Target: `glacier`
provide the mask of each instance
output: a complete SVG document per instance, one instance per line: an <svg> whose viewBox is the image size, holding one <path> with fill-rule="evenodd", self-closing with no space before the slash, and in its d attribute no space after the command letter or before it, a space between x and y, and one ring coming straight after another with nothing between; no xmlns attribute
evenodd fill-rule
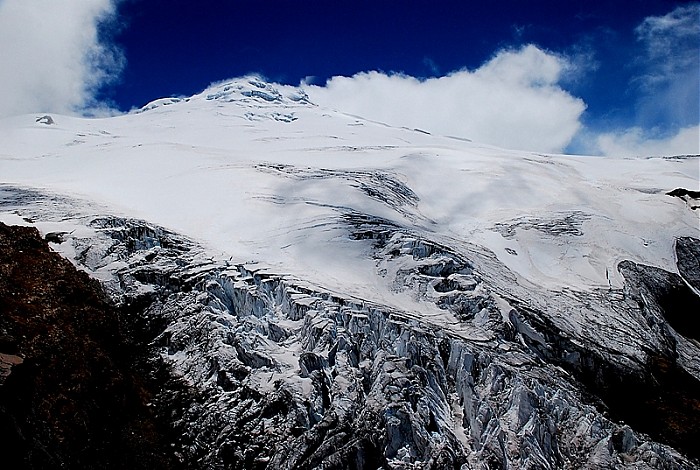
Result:
<svg viewBox="0 0 700 470"><path fill-rule="evenodd" d="M302 90L247 77L214 85L195 97L158 99L134 113L102 119L27 115L0 120L0 222L36 226L56 250L101 282L111 298L141 324L155 360L167 366L178 384L162 392L157 405L171 410L173 426L182 437L174 446L180 459L190 468L695 468L700 457L695 445L700 434L700 221L697 209L699 156L607 158L541 154L501 149L457 138L384 125L313 104Z"/></svg>

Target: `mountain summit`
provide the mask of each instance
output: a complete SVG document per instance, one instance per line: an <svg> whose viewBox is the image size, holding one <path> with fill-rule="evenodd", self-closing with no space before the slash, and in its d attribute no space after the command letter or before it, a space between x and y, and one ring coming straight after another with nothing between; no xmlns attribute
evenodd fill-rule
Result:
<svg viewBox="0 0 700 470"><path fill-rule="evenodd" d="M215 85L194 97L159 99L130 114L100 120L70 117L25 115L0 121L0 222L36 226L59 252L100 281L115 303L137 310L139 337L146 339L152 359L182 384L158 396L180 438L173 445L181 462L192 468L692 468L700 457L695 446L700 426L700 234L697 206L698 156L655 158L604 158L546 155L495 148L454 137L431 135L419 129L396 128L314 105L302 90L247 77Z"/></svg>

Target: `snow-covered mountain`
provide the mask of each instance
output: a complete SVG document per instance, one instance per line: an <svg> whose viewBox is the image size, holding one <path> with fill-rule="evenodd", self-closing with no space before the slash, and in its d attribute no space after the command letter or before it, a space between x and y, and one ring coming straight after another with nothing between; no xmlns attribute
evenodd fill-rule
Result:
<svg viewBox="0 0 700 470"><path fill-rule="evenodd" d="M249 77L216 85L194 97L156 100L135 113L104 119L28 115L0 120L0 222L37 226L60 252L103 282L118 303L142 305L141 313L153 326L158 357L186 382L196 399L177 395L173 423L184 430L177 450L184 461L210 468L692 468L700 429L700 241L697 156L622 159L532 154L480 145L465 138L431 135L419 129L396 128L315 106L301 90Z"/></svg>

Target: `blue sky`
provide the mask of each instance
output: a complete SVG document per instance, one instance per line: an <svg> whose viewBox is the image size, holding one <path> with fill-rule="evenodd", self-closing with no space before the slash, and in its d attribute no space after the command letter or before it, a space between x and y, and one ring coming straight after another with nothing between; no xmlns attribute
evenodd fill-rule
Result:
<svg viewBox="0 0 700 470"><path fill-rule="evenodd" d="M453 1L269 1L99 0L0 0L0 63L6 62L0 80L7 90L17 86L14 102L0 104L0 114L47 111L58 112L113 109L124 112L160 97L195 94L214 82L255 72L274 82L296 85L303 81L319 102L398 125L407 124L505 146L535 150L598 154L653 153L698 153L697 125L700 120L700 3L662 0L457 2ZM35 93L42 84L27 84L49 74L56 77L55 89ZM358 99L358 92L373 99Z"/></svg>
<svg viewBox="0 0 700 470"><path fill-rule="evenodd" d="M573 93L585 97L590 111L598 116L614 112L629 113L630 81L639 72L633 61L643 53L643 45L638 43L634 30L646 17L664 15L686 2L652 1L501 1L497 2L437 1L353 1L299 2L289 1L247 2L142 0L127 2L121 7L123 30L116 38L128 60L121 83L106 92L123 108L142 105L160 94L192 94L212 82L251 73L260 73L274 81L297 85L304 77L313 76L318 83L336 75L350 75L365 71L401 72L416 77L428 77L480 66L499 50L530 43L555 52L590 55L589 78L566 84Z"/></svg>

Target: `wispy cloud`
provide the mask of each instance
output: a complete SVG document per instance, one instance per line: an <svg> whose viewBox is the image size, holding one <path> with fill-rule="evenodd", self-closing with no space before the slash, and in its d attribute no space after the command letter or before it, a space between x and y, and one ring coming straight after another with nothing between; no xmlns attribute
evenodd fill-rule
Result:
<svg viewBox="0 0 700 470"><path fill-rule="evenodd" d="M691 154L697 154L700 136L700 127L696 125L683 128L674 134L666 137L658 137L639 127L629 128L622 132L601 134L597 137L596 144L603 155L628 156L661 156Z"/></svg>
<svg viewBox="0 0 700 470"><path fill-rule="evenodd" d="M638 38L646 53L640 60L642 72L638 80L642 95L639 105L639 119L641 125L665 125L671 127L685 126L690 123L697 124L700 118L700 3L687 6L680 7L663 16L646 18L635 30Z"/></svg>
<svg viewBox="0 0 700 470"><path fill-rule="evenodd" d="M423 61L423 65L426 67L430 74L435 76L440 75L440 69L436 62L432 60L432 59L428 57L424 57Z"/></svg>
<svg viewBox="0 0 700 470"><path fill-rule="evenodd" d="M589 151L606 155L651 155L696 154L700 152L700 47L700 2L676 8L666 15L647 18L634 30L641 50L635 64L639 72L631 83L633 92L637 93L634 121L630 127L603 133L590 142Z"/></svg>
<svg viewBox="0 0 700 470"><path fill-rule="evenodd" d="M92 106L100 106L95 101L95 94L102 85L111 81L121 70L123 59L120 53L101 41L100 25L114 16L116 0L1 0L0 5L0 97L0 116L34 112L76 112Z"/></svg>
<svg viewBox="0 0 700 470"><path fill-rule="evenodd" d="M435 133L464 137L498 146L545 152L568 152L602 155L700 154L700 136L697 131L700 117L700 2L675 8L667 14L645 18L634 30L637 43L636 55L631 56L627 65L636 72L629 85L631 116L618 128L585 126L585 102L567 91L567 86L595 79L595 71L607 57L599 56L593 45L587 44L564 55L544 50L534 45L500 51L490 60L475 70L461 70L439 77L420 79L404 75L367 72L348 77L333 77L323 86L307 86L310 95L317 103L392 125L421 128ZM603 122L598 115L596 122Z"/></svg>
<svg viewBox="0 0 700 470"><path fill-rule="evenodd" d="M700 37L700 3L679 7L664 16L647 17L635 30L637 38L644 46L646 52L645 63L649 71L641 78L646 86L657 86L674 80L680 75L685 75L688 70L692 69L697 72L700 59L697 54Z"/></svg>
<svg viewBox="0 0 700 470"><path fill-rule="evenodd" d="M583 101L569 94L558 85L559 80L573 66L565 57L548 52L532 45L527 45L519 49L502 51L476 70L462 70L440 77L421 80L406 75L375 72L360 73L350 77L333 77L323 86L306 86L307 91L313 100L319 104L333 107L341 111L394 125L418 128L439 134L457 136L504 147L551 152L559 152L567 146L580 127L580 117L585 108Z"/></svg>

